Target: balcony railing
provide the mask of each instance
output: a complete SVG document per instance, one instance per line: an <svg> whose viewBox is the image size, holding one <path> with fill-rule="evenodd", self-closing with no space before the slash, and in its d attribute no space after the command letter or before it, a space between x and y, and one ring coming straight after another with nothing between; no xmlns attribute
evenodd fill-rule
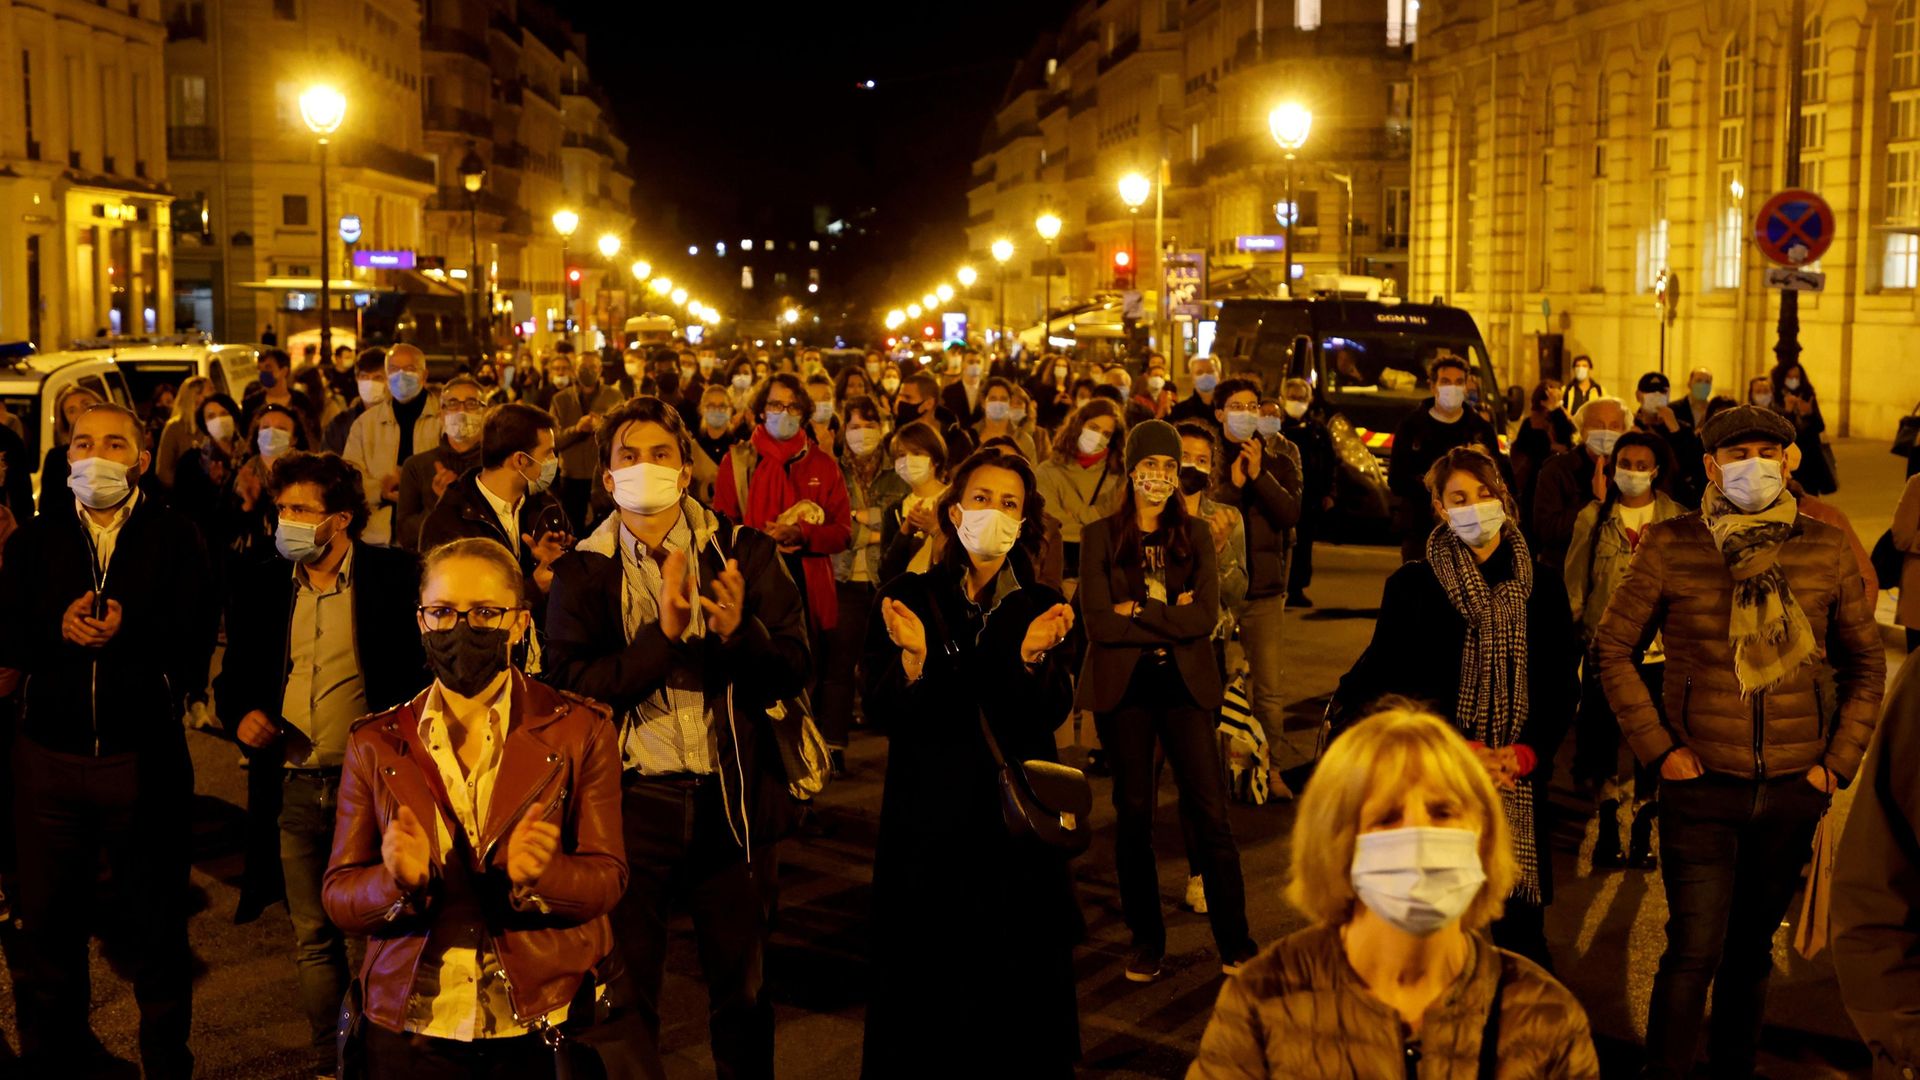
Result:
<svg viewBox="0 0 1920 1080"><path fill-rule="evenodd" d="M1249 30L1237 41L1233 61L1234 69L1249 64L1285 59L1297 59L1325 56L1406 55L1405 48L1388 46L1380 25L1326 23L1311 31L1284 26L1266 29L1261 36Z"/></svg>
<svg viewBox="0 0 1920 1080"><path fill-rule="evenodd" d="M379 143L357 138L336 138L337 159L342 166L365 168L417 183L431 185L435 182L435 167L432 161Z"/></svg>
<svg viewBox="0 0 1920 1080"><path fill-rule="evenodd" d="M425 109L424 128L428 131L456 132L480 138L490 138L492 134L491 121L485 115L461 108L444 105L430 105Z"/></svg>
<svg viewBox="0 0 1920 1080"><path fill-rule="evenodd" d="M520 107L524 100L524 88L517 82L497 82L493 88L493 96L495 100L511 107Z"/></svg>
<svg viewBox="0 0 1920 1080"><path fill-rule="evenodd" d="M569 132L563 135L562 143L563 147L585 149L596 152L610 158L614 156L611 146L605 138L597 135L586 135Z"/></svg>
<svg viewBox="0 0 1920 1080"><path fill-rule="evenodd" d="M1136 32L1117 42L1112 51L1098 60L1097 73L1104 74L1129 58L1139 49L1140 37Z"/></svg>
<svg viewBox="0 0 1920 1080"><path fill-rule="evenodd" d="M495 146L492 164L496 167L522 171L526 169L529 155L527 148L522 144L516 142L500 143Z"/></svg>
<svg viewBox="0 0 1920 1080"><path fill-rule="evenodd" d="M1090 157L1069 160L1065 172L1067 180L1071 181L1089 178L1094 175L1097 161Z"/></svg>
<svg viewBox="0 0 1920 1080"><path fill-rule="evenodd" d="M520 80L522 87L557 110L561 107L558 94L541 85L535 83L524 77Z"/></svg>
<svg viewBox="0 0 1920 1080"><path fill-rule="evenodd" d="M1097 106L1097 91L1091 87L1081 93L1074 96L1069 106L1069 117L1077 116Z"/></svg>
<svg viewBox="0 0 1920 1080"><path fill-rule="evenodd" d="M166 24L167 38L169 42L207 39L207 24L204 8L197 5L190 9L178 9L169 15Z"/></svg>
<svg viewBox="0 0 1920 1080"><path fill-rule="evenodd" d="M969 216L967 223L970 227L989 225L995 220L995 210L989 209L980 213Z"/></svg>
<svg viewBox="0 0 1920 1080"><path fill-rule="evenodd" d="M421 42L423 50L463 55L484 63L489 62L491 58L483 37L464 29L437 25L425 28L422 32Z"/></svg>

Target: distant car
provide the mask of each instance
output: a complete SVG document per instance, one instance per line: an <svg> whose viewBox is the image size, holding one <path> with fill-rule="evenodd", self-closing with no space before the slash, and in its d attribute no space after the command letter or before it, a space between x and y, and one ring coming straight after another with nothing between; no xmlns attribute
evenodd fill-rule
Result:
<svg viewBox="0 0 1920 1080"><path fill-rule="evenodd" d="M0 401L21 423L37 500L40 486L40 468L46 452L55 442L55 406L62 391L79 384L103 399L132 409L134 401L123 373L107 350L80 350L51 353L10 355L8 350L0 349Z"/></svg>
<svg viewBox="0 0 1920 1080"><path fill-rule="evenodd" d="M627 318L623 328L622 347L626 350L646 351L659 346L672 346L680 332L673 317L662 315L644 315Z"/></svg>
<svg viewBox="0 0 1920 1080"><path fill-rule="evenodd" d="M227 394L239 401L257 380L258 352L252 345L225 345L182 341L113 346L109 352L119 365L135 402L141 407L151 400L153 392L161 384L177 387L191 376L206 376L215 392Z"/></svg>

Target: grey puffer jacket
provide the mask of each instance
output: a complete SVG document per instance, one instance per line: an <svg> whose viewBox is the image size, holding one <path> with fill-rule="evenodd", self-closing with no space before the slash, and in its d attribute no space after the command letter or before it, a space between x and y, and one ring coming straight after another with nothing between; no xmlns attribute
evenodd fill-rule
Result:
<svg viewBox="0 0 1920 1080"><path fill-rule="evenodd" d="M1337 927L1313 927L1289 935L1266 949L1223 987L1187 1080L1273 1077L1288 1080L1342 1080L1405 1077L1408 1045L1400 1015L1371 995L1346 958ZM1474 934L1472 960L1456 984L1427 1008L1419 1035L1419 1080L1474 1080L1479 1074L1481 1044L1497 987L1500 1004L1496 1080L1597 1080L1600 1074L1586 1015L1574 995L1531 961L1495 947L1482 935Z"/></svg>

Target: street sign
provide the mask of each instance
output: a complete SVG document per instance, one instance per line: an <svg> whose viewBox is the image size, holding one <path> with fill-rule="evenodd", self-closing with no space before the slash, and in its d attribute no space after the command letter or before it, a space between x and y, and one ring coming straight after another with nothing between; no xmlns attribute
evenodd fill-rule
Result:
<svg viewBox="0 0 1920 1080"><path fill-rule="evenodd" d="M1174 318L1196 319L1201 313L1201 295L1205 274L1206 253L1202 251L1170 252L1165 258L1166 273L1165 287L1169 314Z"/></svg>
<svg viewBox="0 0 1920 1080"><path fill-rule="evenodd" d="M1821 272L1804 270L1793 267L1772 267L1765 270L1765 283L1767 287L1799 292L1824 292L1825 275Z"/></svg>
<svg viewBox="0 0 1920 1080"><path fill-rule="evenodd" d="M416 265L416 254L412 251L382 251L358 250L353 253L353 265L360 268L383 269L413 269Z"/></svg>
<svg viewBox="0 0 1920 1080"><path fill-rule="evenodd" d="M1122 316L1124 320L1137 321L1145 318L1145 312L1142 290L1125 290L1122 294Z"/></svg>
<svg viewBox="0 0 1920 1080"><path fill-rule="evenodd" d="M340 238L345 244L353 244L358 242L362 235L362 221L358 215L348 214L339 218L338 231Z"/></svg>
<svg viewBox="0 0 1920 1080"><path fill-rule="evenodd" d="M1797 266L1819 259L1829 248L1835 232L1835 219L1831 209L1820 195L1801 189L1788 189L1774 195L1766 201L1757 214L1755 232L1757 246L1768 259L1783 266Z"/></svg>
<svg viewBox="0 0 1920 1080"><path fill-rule="evenodd" d="M1236 249L1241 252L1279 252L1285 250L1285 235L1241 235L1236 237Z"/></svg>

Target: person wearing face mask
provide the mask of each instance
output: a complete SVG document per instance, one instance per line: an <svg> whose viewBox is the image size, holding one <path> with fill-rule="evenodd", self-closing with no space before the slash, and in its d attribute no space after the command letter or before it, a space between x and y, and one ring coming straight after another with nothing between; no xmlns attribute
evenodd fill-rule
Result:
<svg viewBox="0 0 1920 1080"><path fill-rule="evenodd" d="M1552 969L1544 929L1544 909L1552 894L1547 773L1578 699L1575 672L1578 653L1566 592L1558 575L1539 571L1515 522L1513 499L1493 458L1479 447L1456 447L1436 461L1428 471L1429 508L1438 523L1428 535L1425 558L1405 564L1387 579L1373 636L1364 653L1340 681L1328 711L1333 732L1368 712L1382 695L1397 695L1429 703L1467 738L1498 786L1521 870L1492 933L1495 942Z"/></svg>
<svg viewBox="0 0 1920 1080"><path fill-rule="evenodd" d="M1670 403L1676 417L1684 426L1696 429L1706 418L1707 406L1713 398L1714 374L1710 368L1696 367L1688 376L1687 393L1681 400Z"/></svg>
<svg viewBox="0 0 1920 1080"><path fill-rule="evenodd" d="M1666 376L1658 372L1648 372L1640 378L1636 392L1639 408L1634 417L1634 429L1654 434L1666 442L1672 459L1679 463L1670 485L1676 500L1689 509L1697 507L1705 484L1704 472L1698 465L1702 455L1697 433L1682 422L1669 397L1670 384ZM1602 497L1596 486L1595 498Z"/></svg>
<svg viewBox="0 0 1920 1080"><path fill-rule="evenodd" d="M319 431L319 404L295 386L291 360L283 350L271 348L261 351L258 358L257 381L248 387L242 398L242 427L249 427L261 406L268 404L277 405L294 415L302 427Z"/></svg>
<svg viewBox="0 0 1920 1080"><path fill-rule="evenodd" d="M1625 405L1615 398L1591 397L1574 416L1576 445L1555 455L1541 467L1534 487L1531 529L1526 532L1536 558L1549 570L1558 571L1563 565L1576 521L1583 508L1609 494L1605 467L1619 438L1628 431L1629 419Z"/></svg>
<svg viewBox="0 0 1920 1080"><path fill-rule="evenodd" d="M1656 485L1671 469L1663 442L1643 432L1622 435L1608 463L1609 487L1607 498L1584 507L1577 519L1563 574L1583 653L1590 647L1612 594L1626 578L1629 561L1654 522L1669 520L1685 511ZM1606 699L1596 662L1584 665L1572 774L1577 790L1599 792L1598 837L1592 856L1593 867L1652 869L1651 828L1657 812L1657 772L1636 764L1630 787L1622 783L1619 757L1622 743L1619 723ZM1635 663L1657 709L1662 707L1666 657L1657 635ZM1630 841L1623 856L1618 813L1624 804L1633 807Z"/></svg>
<svg viewBox="0 0 1920 1080"><path fill-rule="evenodd" d="M863 650L873 601L883 580L881 567L888 522L911 489L884 449L883 411L870 397L855 397L844 403L843 450L838 460L849 499L851 535L847 548L832 557L838 609L836 624L826 643L826 656L817 704L820 729L830 749L837 774L845 772L845 751L853 721L858 661ZM930 478L933 455L921 455Z"/></svg>
<svg viewBox="0 0 1920 1080"><path fill-rule="evenodd" d="M1014 400L1018 391L1011 381L1001 376L993 376L986 381L980 419L972 426L976 443L983 445L991 438L1008 438L1014 442L1022 455L1032 461L1035 455L1032 439L1023 431L1013 417Z"/></svg>
<svg viewBox="0 0 1920 1080"><path fill-rule="evenodd" d="M904 496L883 516L879 581L885 583L907 572L925 572L937 558L940 535L935 508L946 487L948 453L939 433L927 422L916 422L894 430L885 453L906 489Z"/></svg>
<svg viewBox="0 0 1920 1080"><path fill-rule="evenodd" d="M229 516L229 524L220 530L228 536L225 555L230 563L271 560L276 515L269 490L271 466L288 453L308 450L300 420L289 408L265 402L254 413L246 444L249 451L232 470L221 509Z"/></svg>
<svg viewBox="0 0 1920 1080"><path fill-rule="evenodd" d="M487 538L500 544L517 558L525 580L522 590L537 620L549 595L555 562L574 544L569 519L553 490L559 471L554 418L531 406L515 403L494 408L483 423L480 463L450 484L422 524L419 542L422 553L461 538Z"/></svg>
<svg viewBox="0 0 1920 1080"><path fill-rule="evenodd" d="M1515 491L1524 529L1530 529L1540 473L1547 462L1573 445L1577 430L1570 415L1561 407L1560 386L1556 380L1543 379L1532 390L1528 414L1520 423L1510 443L1510 457L1515 479Z"/></svg>
<svg viewBox="0 0 1920 1080"><path fill-rule="evenodd" d="M1585 356L1577 356L1572 364L1572 378L1562 391L1562 404L1568 415L1576 414L1593 398L1606 396L1603 387L1593 378L1591 360Z"/></svg>
<svg viewBox="0 0 1920 1080"><path fill-rule="evenodd" d="M1127 417L1130 427L1146 419L1165 418L1176 401L1167 372L1165 359L1155 355L1148 357L1142 376L1133 381L1128 391L1131 395L1127 403Z"/></svg>
<svg viewBox="0 0 1920 1080"><path fill-rule="evenodd" d="M365 481L371 515L362 539L377 546L393 546L397 541L394 525L394 511L397 506L401 464L419 450L435 445L442 435L437 396L426 391L426 358L418 347L399 343L386 352L384 369L388 396L367 408L352 424L342 456L360 470Z"/></svg>
<svg viewBox="0 0 1920 1080"><path fill-rule="evenodd" d="M837 455L839 451L838 439L841 423L836 411L833 383L823 372L806 378L807 403L809 410L803 424L803 429L809 440L829 455Z"/></svg>
<svg viewBox="0 0 1920 1080"><path fill-rule="evenodd" d="M1219 363L1212 356L1200 356L1189 360L1188 366L1192 381L1192 391L1189 396L1179 401L1170 408L1167 418L1170 422L1178 423L1189 420L1199 421L1217 429L1218 425L1215 415L1215 392L1220 380Z"/></svg>
<svg viewBox="0 0 1920 1080"><path fill-rule="evenodd" d="M403 461L396 514L397 545L420 552L420 530L428 515L451 484L481 464L482 435L486 414L483 388L472 376L460 375L449 380L441 389L439 401L442 420L442 439L438 444Z"/></svg>
<svg viewBox="0 0 1920 1080"><path fill-rule="evenodd" d="M755 371L764 370L764 363L757 368L754 361L743 355L737 357L728 365L726 385L728 396L738 422L749 416L755 387L761 377Z"/></svg>
<svg viewBox="0 0 1920 1080"><path fill-rule="evenodd" d="M1257 951L1248 932L1240 858L1229 826L1224 771L1213 723L1223 692L1221 672L1210 643L1220 615L1220 576L1212 531L1176 496L1183 450L1178 431L1164 421L1150 420L1129 431L1126 446L1127 479L1121 504L1110 516L1088 524L1082 531L1079 607L1085 613L1088 648L1078 682L1075 707L1091 711L1114 774L1113 800L1118 819L1116 853L1123 909L1133 942L1125 976L1133 982L1154 982L1162 972L1166 941L1152 842L1155 743L1163 748L1178 788L1185 832L1196 840L1192 854L1204 883L1207 912L1223 969L1230 976Z"/></svg>
<svg viewBox="0 0 1920 1080"><path fill-rule="evenodd" d="M1299 452L1302 474L1301 505L1287 577L1288 606L1309 610L1315 605L1306 592L1313 576L1313 546L1335 504L1335 481L1338 462L1326 422L1312 411L1312 387L1305 379L1289 378L1283 386L1281 406L1284 416L1279 433Z"/></svg>
<svg viewBox="0 0 1920 1080"><path fill-rule="evenodd" d="M527 403L551 411L551 403L553 396L573 383L574 363L573 354L557 352L546 359L543 378L540 384L526 399Z"/></svg>
<svg viewBox="0 0 1920 1080"><path fill-rule="evenodd" d="M1106 400L1092 400L1068 416L1055 439L1049 455L1036 469L1036 480L1047 514L1060 524L1067 591L1072 596L1078 576L1082 531L1087 524L1110 516L1124 500L1124 452L1126 433L1121 407Z"/></svg>
<svg viewBox="0 0 1920 1080"><path fill-rule="evenodd" d="M960 351L956 357L958 364L955 373L956 377L942 389L940 399L943 408L970 427L978 424L983 417L985 368L980 355L969 349Z"/></svg>
<svg viewBox="0 0 1920 1080"><path fill-rule="evenodd" d="M1795 445L1800 451L1799 464L1791 470L1792 478L1811 495L1821 496L1837 492L1838 486L1834 458L1824 439L1826 427L1816 394L1801 364L1777 365L1769 375L1772 397L1778 410L1795 426Z"/></svg>
<svg viewBox="0 0 1920 1080"><path fill-rule="evenodd" d="M64 512L64 499L60 493L68 476L67 453L74 421L89 408L103 403L103 399L91 389L76 383L63 388L54 401L54 444L48 447L39 473L41 488L40 513L50 508L58 512Z"/></svg>
<svg viewBox="0 0 1920 1080"><path fill-rule="evenodd" d="M938 430L948 453L947 464L950 469L970 454L977 445L968 426L962 424L953 413L940 404L941 390L937 379L927 371L921 369L904 380L897 393L894 420L895 430L901 429L916 421L926 421Z"/></svg>
<svg viewBox="0 0 1920 1080"><path fill-rule="evenodd" d="M20 673L22 705L12 757L16 863L7 883L16 936L6 949L14 980L22 1075L84 1075L123 1069L89 1030L89 940L96 910L115 914L99 931L111 938L118 969L129 974L138 1006L140 1058L146 1077L189 1077L193 963L188 937L193 771L180 718L186 693L206 686L219 614L205 548L193 521L140 490L139 479L151 465L143 427L135 414L117 405L97 404L77 416L69 428L66 504L44 489L42 513L11 533L0 568L0 666ZM112 892L99 896L103 868Z"/></svg>
<svg viewBox="0 0 1920 1080"><path fill-rule="evenodd" d="M340 1057L362 1059L369 1076L552 1076L564 1040L592 1024L621 1022L598 1014L616 1000L609 918L629 882L621 835L619 749L607 707L559 692L513 669L508 657L532 628L517 561L492 539L462 539L431 552L423 570L414 623L434 681L410 700L357 722L347 740L332 848L321 892L325 913L342 932L375 939L346 1009L356 1013ZM597 1007L598 989L610 981L606 1001Z"/></svg>
<svg viewBox="0 0 1920 1080"><path fill-rule="evenodd" d="M675 409L646 396L622 404L609 415L599 438L603 483L618 510L558 564L546 618L549 682L612 707L623 770L622 818L630 881L613 915L616 938L638 992L638 1010L654 1037L641 1045L645 1075L662 1075L655 1044L670 917L675 907L690 907L709 996L712 1051L723 1076L771 1077L775 1018L761 978L767 915L753 875L766 872L771 837L786 802L785 779L767 766L771 738L764 707L799 693L812 669L803 602L771 539L754 528L735 528L688 495L692 442Z"/></svg>
<svg viewBox="0 0 1920 1080"><path fill-rule="evenodd" d="M605 416L626 398L618 388L603 383L598 359L590 355L579 360L572 385L554 394L551 409L557 431L556 444L561 463L557 493L576 535L586 535L598 513L594 506L596 436Z"/></svg>
<svg viewBox="0 0 1920 1080"><path fill-rule="evenodd" d="M1714 414L1699 431L1709 483L1700 512L1650 526L1598 629L1594 650L1608 700L1637 759L1661 773L1660 867L1670 909L1667 944L1654 982L1647 1034L1648 1076L1685 1076L1692 1066L1709 988L1714 992L1708 1052L1716 1075L1750 1075L1772 962L1771 939L1798 887L1814 832L1836 788L1856 776L1884 689L1884 653L1857 562L1842 531L1802 513L1783 476L1795 426L1775 411L1739 406ZM1685 710L1677 723L1664 722L1634 664L1639 649L1655 633L1661 634L1668 659L1667 708Z"/></svg>
<svg viewBox="0 0 1920 1080"><path fill-rule="evenodd" d="M710 383L703 393L697 422L692 427L694 440L700 452L716 464L726 457L731 448L745 437L745 433L735 424L736 417L727 387L720 383Z"/></svg>
<svg viewBox="0 0 1920 1080"><path fill-rule="evenodd" d="M359 353L353 361L347 375L348 389L344 394L345 408L325 423L322 440L322 448L335 453L343 453L354 423L366 410L390 398L385 372L385 350L377 348L370 348Z"/></svg>
<svg viewBox="0 0 1920 1080"><path fill-rule="evenodd" d="M192 451L197 440L195 417L200 400L212 390L212 384L206 376L194 376L182 381L172 404L171 414L166 420L156 441L155 460L155 476L164 489L172 491L179 461ZM9 485L20 483L31 485L23 455L13 459L21 464L17 481L11 469L7 473ZM31 508L29 487L29 501L8 500L24 517Z"/></svg>
<svg viewBox="0 0 1920 1080"><path fill-rule="evenodd" d="M295 939L299 997L310 1026L309 1060L317 1074L334 1068L336 1025L349 974L346 938L326 917L321 899L349 730L361 716L402 704L416 693L427 674L414 618L420 582L419 560L410 552L358 543L368 512L360 476L338 455L291 452L274 463L268 488L277 512L275 544L279 557L238 568L226 615L227 647L214 688L220 721L249 754L246 863L241 915L257 912L261 893L282 880Z"/></svg>
<svg viewBox="0 0 1920 1080"><path fill-rule="evenodd" d="M1274 943L1223 985L1187 1080L1273 1076L1297 1080L1345 1080L1350 1077L1526 1077L1535 1080L1597 1080L1601 1073L1586 1015L1575 996L1532 960L1498 946L1486 932L1518 874L1501 795L1464 740L1442 720L1399 701L1358 723L1332 743L1300 798L1293 825L1287 901L1312 923Z"/></svg>
<svg viewBox="0 0 1920 1080"><path fill-rule="evenodd" d="M1071 709L1075 615L1058 592L1037 580L1033 567L1042 541L1041 500L1029 463L1012 451L989 447L962 461L937 509L941 556L925 571L903 575L884 586L869 630L863 663L865 716L889 743L876 851L870 941L872 974L861 1075L873 1079L921 1075L984 1076L1007 1071L1010 1048L1018 1047L1018 1075L1069 1078L1080 1051L1072 946L1084 933L1065 856L1010 832L1003 817L993 748L1008 762L1057 762L1053 735ZM924 949L930 931L957 962L929 970Z"/></svg>
<svg viewBox="0 0 1920 1080"><path fill-rule="evenodd" d="M1032 359L1031 373L1024 384L1035 405L1035 420L1038 426L1048 432L1055 432L1074 407L1072 394L1071 367L1066 357L1041 354Z"/></svg>
<svg viewBox="0 0 1920 1080"><path fill-rule="evenodd" d="M1434 396L1405 418L1396 429L1391 445L1388 467L1389 488L1396 499L1394 523L1402 541L1402 561L1411 561L1422 556L1430 529L1429 496L1423 479L1431 465L1457 446L1481 446L1499 463L1501 473L1511 484L1511 468L1491 425L1476 411L1467 408L1467 394L1471 373L1466 360L1451 352L1442 352L1429 363L1428 380Z"/></svg>

